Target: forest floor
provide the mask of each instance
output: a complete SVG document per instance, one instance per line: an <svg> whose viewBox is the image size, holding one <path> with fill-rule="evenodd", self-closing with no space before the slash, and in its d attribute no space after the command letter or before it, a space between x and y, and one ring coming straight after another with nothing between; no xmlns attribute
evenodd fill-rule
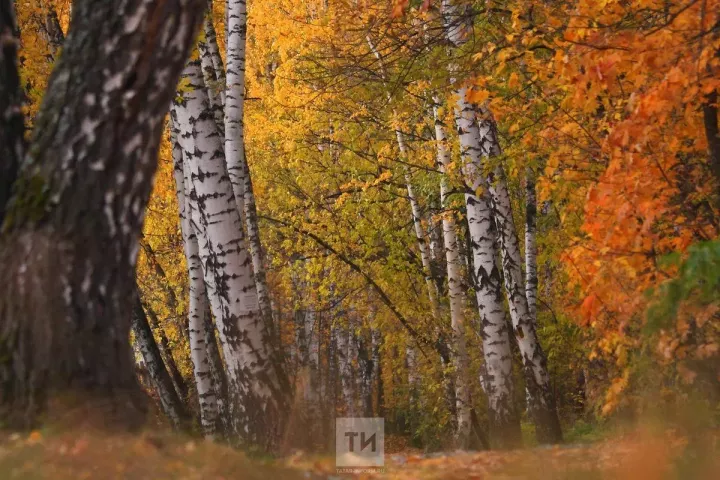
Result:
<svg viewBox="0 0 720 480"><path fill-rule="evenodd" d="M161 432L149 432L137 434L68 430L64 432L36 431L29 434L0 433L0 479L44 480L145 479L152 480L173 479L234 480L339 479L349 476L336 474L334 457L308 455L301 452L274 460L249 459L243 454L224 446ZM686 438L669 431L651 435L638 433L593 443L508 451L462 452L423 454L416 451L405 451L386 455L386 465L384 474L359 474L354 478L423 479L578 479L583 480L606 479L720 479L720 458L708 453L718 448L704 441L705 455L693 448Z"/></svg>

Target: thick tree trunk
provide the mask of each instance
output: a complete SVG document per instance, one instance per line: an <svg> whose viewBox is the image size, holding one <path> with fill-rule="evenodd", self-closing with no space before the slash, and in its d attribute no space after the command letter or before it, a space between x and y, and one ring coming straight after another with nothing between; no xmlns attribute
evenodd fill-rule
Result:
<svg viewBox="0 0 720 480"><path fill-rule="evenodd" d="M498 402L491 406L491 431L494 439L505 445L511 446L519 442L519 433L512 403L511 360L508 336L499 284L500 277L496 264L495 236L492 231L493 216L487 182L483 174L483 138L476 122L475 107L466 100L467 87L460 87L455 91L458 98L455 112L462 153L464 159L463 172L466 184L467 218L472 239L474 274L481 317L484 352L486 361L484 385L491 403ZM473 13L468 7L460 7L452 0L442 0L442 12L448 40L456 47L460 47L471 38ZM519 343L529 343L520 330L516 335ZM496 218L498 229L511 227ZM534 416L539 432L545 429ZM535 377L531 375L528 382L535 383ZM504 270L504 278L508 279L508 272ZM527 303L523 287L522 298ZM511 305L513 299L508 295Z"/></svg>
<svg viewBox="0 0 720 480"><path fill-rule="evenodd" d="M502 166L498 164L494 169L487 186L492 200L492 207L501 250L504 284L515 335L520 350L525 372L526 388L529 400L528 410L536 426L536 435L540 443L554 443L562 441L562 435L547 367L547 360L537 337L535 318L532 317L529 309L522 269L522 257L517 233L513 216L512 207ZM486 108L479 112L478 123L481 151L486 157L495 157L501 154L495 123L491 114Z"/></svg>
<svg viewBox="0 0 720 480"><path fill-rule="evenodd" d="M213 439L218 437L219 415L217 392L218 388L214 383L214 379L208 357L208 353L206 329L207 322L206 315L208 309L207 298L199 254L198 239L190 218L187 203L192 195L186 195L185 190L191 188L191 183L186 181L183 165L182 149L177 140L177 131L174 124L170 121L171 137L173 152L174 173L181 229L189 277L189 297L188 320L189 339L194 377L198 396L201 426L205 437Z"/></svg>
<svg viewBox="0 0 720 480"><path fill-rule="evenodd" d="M24 134L25 128L22 110L22 100L23 96L17 64L17 47L19 41L14 8L14 0L0 0L0 234L1 232L7 204L11 195L12 186L15 181L20 163L25 153L25 147Z"/></svg>
<svg viewBox="0 0 720 480"><path fill-rule="evenodd" d="M11 424L31 423L46 399L62 399L77 411L79 401L103 406L102 424L132 424L143 412L127 339L129 335L137 244L152 183L163 122L176 83L203 15L203 0L176 0L171 4L154 0L75 0L69 34L45 95L28 156L16 182L13 207L7 214L0 250L0 283L5 287L0 298L0 344L13 355L3 357L0 393L4 419Z"/></svg>
<svg viewBox="0 0 720 480"><path fill-rule="evenodd" d="M159 397L162 408L175 429L183 429L188 428L189 416L182 401L175 390L172 379L165 365L149 324L137 291L134 296L132 330L151 380Z"/></svg>
<svg viewBox="0 0 720 480"><path fill-rule="evenodd" d="M272 337L260 311L250 260L243 235L240 216L226 168L221 142L215 122L208 110L209 103L199 60L189 61L183 75L189 85L174 102L172 112L185 162L184 168L188 168L195 193L190 211L192 221L204 238L199 240L199 250L206 286L211 292L209 298L225 360L231 413L236 426L235 431L241 442L259 443L268 448L278 439L285 411L281 406L284 399L280 389L277 367L271 360Z"/></svg>

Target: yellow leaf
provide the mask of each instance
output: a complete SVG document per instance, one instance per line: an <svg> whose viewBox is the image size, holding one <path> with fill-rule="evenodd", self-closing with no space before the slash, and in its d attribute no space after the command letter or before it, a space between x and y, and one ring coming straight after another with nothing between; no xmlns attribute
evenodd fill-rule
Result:
<svg viewBox="0 0 720 480"><path fill-rule="evenodd" d="M471 89L467 95L467 100L472 103L476 103L477 104L485 102L489 97L490 93L486 90L481 90Z"/></svg>
<svg viewBox="0 0 720 480"><path fill-rule="evenodd" d="M517 73L513 72L510 76L508 80L508 87L512 89L513 89L517 88L520 84L519 77Z"/></svg>

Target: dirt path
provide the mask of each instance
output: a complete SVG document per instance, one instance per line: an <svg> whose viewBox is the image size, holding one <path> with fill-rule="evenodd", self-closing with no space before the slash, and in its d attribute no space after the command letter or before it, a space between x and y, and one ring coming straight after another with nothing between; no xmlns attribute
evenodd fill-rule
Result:
<svg viewBox="0 0 720 480"><path fill-rule="evenodd" d="M266 461L251 459L227 447L165 433L125 434L110 435L96 432L70 432L62 433L34 432L29 435L7 434L0 436L0 479L45 480L143 479L254 480L337 479L349 476L336 474L334 457L307 455L299 452L286 458ZM399 453L386 455L385 473L353 475L356 478L421 479L565 479L569 480L620 479L720 479L720 462L718 458L696 452L680 437L669 434L653 437L638 435L594 444L507 451L442 453L438 454Z"/></svg>

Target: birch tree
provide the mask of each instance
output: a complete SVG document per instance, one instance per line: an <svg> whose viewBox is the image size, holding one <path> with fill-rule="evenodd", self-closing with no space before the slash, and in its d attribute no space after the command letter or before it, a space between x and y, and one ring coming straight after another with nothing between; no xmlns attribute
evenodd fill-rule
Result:
<svg viewBox="0 0 720 480"><path fill-rule="evenodd" d="M183 403L175 389L173 381L165 365L159 348L155 340L146 315L137 291L133 296L132 329L141 355L150 378L158 395L163 410L175 429L188 428L189 416Z"/></svg>
<svg viewBox="0 0 720 480"><path fill-rule="evenodd" d="M281 405L283 401L277 364L272 361L272 337L261 313L239 212L226 167L221 140L216 124L210 112L207 90L203 82L200 59L192 59L183 72L185 87L173 104L172 117L178 129L178 140L183 151L184 166L188 171L194 191L190 210L191 220L202 234L198 242L203 274L226 365L228 394L235 433L243 443L259 443L268 447L277 439L284 411Z"/></svg>
<svg viewBox="0 0 720 480"><path fill-rule="evenodd" d="M227 167L236 201L240 211L244 218L257 295L260 309L270 327L273 328L272 307L266 279L262 246L260 237L254 192L244 142L244 116L247 21L246 0L227 0L227 62L225 104L225 152Z"/></svg>
<svg viewBox="0 0 720 480"><path fill-rule="evenodd" d="M3 204L6 214L0 245L0 283L5 286L0 299L0 344L13 355L3 358L0 370L0 398L3 420L10 425L31 425L47 400L61 396L75 408L82 402L102 406L104 425L116 421L131 425L142 419L143 407L132 365L129 336L135 263L144 210L149 198L163 123L178 78L202 18L204 2L197 0L177 0L171 8L156 0L110 0L103 2L76 0L62 55L52 73L26 157L20 166L10 202ZM13 62L3 52L3 69ZM10 5L4 1L3 19Z"/></svg>
<svg viewBox="0 0 720 480"><path fill-rule="evenodd" d="M183 152L177 138L177 131L172 121L170 123L173 163L179 214L185 254L188 269L189 291L188 323L189 339L194 378L199 402L200 420L204 437L213 439L217 437L219 424L218 387L214 381L208 356L208 347L206 327L208 323L206 317L208 311L207 296L199 254L198 238L190 217L188 203L193 196L191 180L185 171L183 164Z"/></svg>
<svg viewBox="0 0 720 480"><path fill-rule="evenodd" d="M465 338L465 326L464 311L465 297L462 276L462 266L459 252L460 248L458 241L454 219L448 210L449 204L449 188L446 170L451 162L444 126L439 114L439 100L436 96L433 100L433 109L437 150L438 169L441 174L440 189L441 205L443 209L442 219L443 237L448 278L448 292L451 322L454 339L456 369L458 369L455 392L458 417L458 443L466 448L470 443L471 413L468 367L468 359Z"/></svg>
<svg viewBox="0 0 720 480"><path fill-rule="evenodd" d="M512 356L502 294L501 275L496 262L497 254L492 214L486 182L482 172L482 144L479 130L475 120L475 108L466 98L467 87L456 87L455 124L456 122L463 161L462 169L465 183L465 197L468 227L470 236L473 260L473 276L480 316L481 334L483 340L484 370L482 381L488 400L488 407L491 434L494 441L502 446L516 446L520 441L519 421L513 403ZM457 47L465 43L470 34L471 26L466 15L452 5L448 0L444 0L442 4L448 39ZM444 138L444 134L438 134L438 138Z"/></svg>
<svg viewBox="0 0 720 480"><path fill-rule="evenodd" d="M522 269L522 256L504 171L501 165L496 164L488 181L488 188L492 201L492 207L501 250L504 283L511 317L523 363L528 401L528 409L536 427L536 436L540 442L558 442L563 439L547 368L547 360L537 336L535 316L530 311ZM479 129L481 152L487 158L500 156L502 152L498 139L496 125L491 113L487 108L482 108L478 113L477 121Z"/></svg>
<svg viewBox="0 0 720 480"><path fill-rule="evenodd" d="M537 205L535 179L535 173L531 167L527 167L525 181L525 204L526 208L525 223L525 288L529 314L531 319L537 323L537 306L538 284L537 257L537 241L536 237L537 233Z"/></svg>

